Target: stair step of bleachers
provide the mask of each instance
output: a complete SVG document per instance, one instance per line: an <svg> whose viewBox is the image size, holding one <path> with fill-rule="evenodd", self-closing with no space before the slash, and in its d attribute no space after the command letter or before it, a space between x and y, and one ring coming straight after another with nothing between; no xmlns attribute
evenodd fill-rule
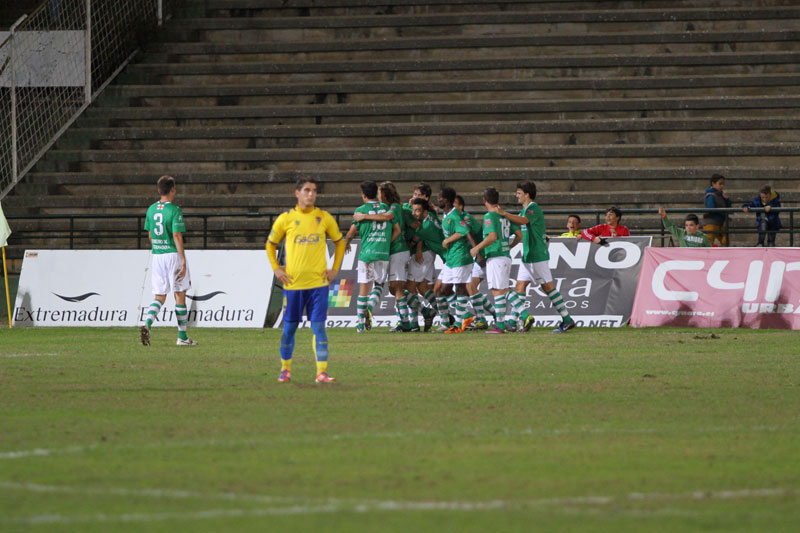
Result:
<svg viewBox="0 0 800 533"><path fill-rule="evenodd" d="M478 37L438 36L420 38L374 39L339 39L332 41L301 41L279 42L267 41L255 43L223 42L158 42L148 46L149 53L143 64L166 63L177 61L201 61L203 57L219 62L228 62L230 55L241 61L253 60L253 56L264 56L257 59L266 61L268 56L285 57L285 54L303 53L306 61L320 60L333 54L347 53L344 57L353 58L356 53L364 53L367 58L375 59L378 52L381 58L392 58L384 53L401 51L405 57L411 52L425 51L427 56L438 50L452 56L452 50L457 49L459 53L488 55L496 48L501 48L500 52L512 52L519 53L520 49L538 50L545 46L548 51L566 49L571 52L582 47L590 52L600 47L604 50L618 50L610 47L628 46L629 54L632 46L659 45L658 51L664 51L663 45L675 46L705 44L734 46L738 48L747 43L759 44L758 50L763 50L764 43L783 43L794 46L799 39L799 30L778 29L774 30L733 31L625 32L542 34L483 35Z"/></svg>

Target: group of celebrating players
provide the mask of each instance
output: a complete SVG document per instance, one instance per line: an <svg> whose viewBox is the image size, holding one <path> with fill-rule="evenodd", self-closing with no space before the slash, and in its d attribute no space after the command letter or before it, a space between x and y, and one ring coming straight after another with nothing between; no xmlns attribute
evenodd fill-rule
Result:
<svg viewBox="0 0 800 533"><path fill-rule="evenodd" d="M399 321L393 331L420 331L419 319L423 318L424 330L429 332L438 314L441 331L452 335L474 328L492 334L529 330L535 321L525 308L528 284L540 286L563 319L554 332L562 333L576 327L550 273L543 210L535 203L536 187L532 181L517 183L516 198L522 207L518 215L506 212L499 205L499 192L491 186L482 193L486 212L481 223L464 210L464 202L451 187L443 187L433 204L430 185L419 183L409 201L402 205L394 183L361 183L363 204L355 211L351 227L344 237L332 215L316 206L318 189L316 179L305 177L298 180L294 191L298 205L276 218L266 243L267 257L284 290L283 328L280 350L282 364L278 382L290 382L296 331L305 313L312 326L317 384L336 381L327 373L328 343L325 326L327 315L329 282L337 277L346 251L357 232L361 239L358 260L357 332L370 330L372 309L381 300L386 281L395 298ZM147 309L146 320L140 327L142 345L150 345L150 329L169 292L175 294L179 346L194 346L198 343L187 336L186 292L191 284L181 233L186 232L181 209L172 203L176 195L175 180L168 175L158 179L159 200L149 207L145 223L151 243L154 302ZM511 249L520 242L524 249L515 287L511 289ZM612 207L609 211L611 237L624 234ZM336 245L331 269L327 262L327 238ZM278 263L277 249L285 240L285 264ZM582 237L604 245L602 237L585 231ZM493 297L489 299L478 288L484 278ZM443 266L434 280L436 256L442 259ZM489 330L488 316L494 316L494 324Z"/></svg>
<svg viewBox="0 0 800 533"><path fill-rule="evenodd" d="M361 239L358 260L357 332L361 333L370 328L372 310L382 297L384 285L387 281L396 301L398 324L392 331L420 331L419 318L423 318L425 331L429 331L437 314L441 320L438 331L450 334L461 333L468 329L486 330L489 334L503 334L510 330L527 332L535 321L525 308L527 286L532 282L545 292L563 319L554 332L565 332L576 327L551 276L542 209L535 203L536 187L532 181L517 183L516 197L522 208L519 214L508 213L499 207L499 192L491 186L482 193L486 212L481 223L464 209L464 202L451 187L443 187L433 204L430 185L418 183L409 202L402 205L393 182L365 182L361 184L363 204L355 211L352 224L345 238L346 250L357 232ZM511 263L510 250L521 241L523 245L523 256L515 289L510 289ZM478 289L484 278L492 295L491 300ZM434 267L436 256L441 258L443 266L435 280ZM494 315L494 324L490 330L487 317Z"/></svg>

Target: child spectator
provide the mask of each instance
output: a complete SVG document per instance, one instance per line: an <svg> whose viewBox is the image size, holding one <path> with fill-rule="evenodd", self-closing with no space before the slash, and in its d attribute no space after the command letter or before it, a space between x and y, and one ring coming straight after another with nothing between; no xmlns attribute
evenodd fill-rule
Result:
<svg viewBox="0 0 800 533"><path fill-rule="evenodd" d="M578 238L581 234L581 220L579 216L574 214L568 216L567 225L567 231L558 236L560 238Z"/></svg>
<svg viewBox="0 0 800 533"><path fill-rule="evenodd" d="M694 214L690 214L686 216L683 229L676 227L667 217L666 211L663 206L659 206L659 212L664 226L679 244L680 247L709 247L711 245L707 237L699 228L699 218Z"/></svg>
<svg viewBox="0 0 800 533"><path fill-rule="evenodd" d="M767 246L771 247L775 245L775 238L777 233L782 227L778 212L770 212L773 207L781 207L780 199L780 195L768 185L765 185L759 189L759 195L755 197L753 201L743 204L743 211L748 212L750 208L763 208L764 212L757 212L756 215L757 228L759 237L756 246L764 246L765 235L767 238Z"/></svg>
<svg viewBox="0 0 800 533"><path fill-rule="evenodd" d="M727 208L731 207L731 201L727 193L724 192L725 182L725 177L715 173L710 179L710 186L705 189L704 196L704 205L708 208ZM727 219L727 213L713 212L709 212L704 215L703 222L703 230L713 245L715 240L718 240L721 246L727 246L727 236L724 231L724 226Z"/></svg>
<svg viewBox="0 0 800 533"><path fill-rule="evenodd" d="M622 213L620 209L613 206L607 209L606 216L606 224L601 224L584 230L578 239L583 238L604 246L608 244L604 237L623 237L630 236L629 229L619 223L622 217Z"/></svg>

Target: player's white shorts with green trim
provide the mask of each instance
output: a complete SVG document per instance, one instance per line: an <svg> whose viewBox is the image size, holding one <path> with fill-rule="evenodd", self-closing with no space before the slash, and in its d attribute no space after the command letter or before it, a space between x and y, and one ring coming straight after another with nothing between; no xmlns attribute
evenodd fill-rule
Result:
<svg viewBox="0 0 800 533"><path fill-rule="evenodd" d="M484 268L478 263L476 262L472 264L472 269L471 276L472 278L483 279L485 278L485 272Z"/></svg>
<svg viewBox="0 0 800 533"><path fill-rule="evenodd" d="M408 263L408 280L418 283L424 281L433 282L434 276L435 255L432 251L428 250L422 252L423 262L419 264L416 260L415 255L411 254Z"/></svg>
<svg viewBox="0 0 800 533"><path fill-rule="evenodd" d="M509 288L509 280L511 264L511 257L499 256L490 258L486 260L486 280L489 289L502 290Z"/></svg>
<svg viewBox="0 0 800 533"><path fill-rule="evenodd" d="M188 264L186 274L181 278L177 278L181 268L181 261L178 253L166 253L164 254L152 254L152 259L151 263L152 267L151 277L153 294L160 295L187 291L191 286Z"/></svg>
<svg viewBox="0 0 800 533"><path fill-rule="evenodd" d="M408 278L407 270L409 266L410 251L402 251L390 255L388 279L390 281L406 281Z"/></svg>
<svg viewBox="0 0 800 533"><path fill-rule="evenodd" d="M472 264L462 266L452 267L443 266L441 277L443 284L465 284L469 282L471 278L472 268Z"/></svg>
<svg viewBox="0 0 800 533"><path fill-rule="evenodd" d="M549 261L541 261L534 263L521 263L520 266L517 278L518 281L524 281L533 282L534 285L539 285L552 282L553 278L549 266Z"/></svg>
<svg viewBox="0 0 800 533"><path fill-rule="evenodd" d="M357 270L358 276L357 283L364 283L373 282L378 284L382 284L386 282L388 274L389 261L376 261L368 262L358 261Z"/></svg>

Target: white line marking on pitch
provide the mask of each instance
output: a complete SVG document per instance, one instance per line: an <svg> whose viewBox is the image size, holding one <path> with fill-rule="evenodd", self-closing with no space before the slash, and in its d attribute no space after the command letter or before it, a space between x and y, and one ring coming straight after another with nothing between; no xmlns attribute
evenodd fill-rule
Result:
<svg viewBox="0 0 800 533"><path fill-rule="evenodd" d="M202 493L190 491L163 489L84 488L64 486L53 486L24 483L0 482L0 489L79 495L143 496L156 498L193 499L236 501L251 501L282 506L248 509L212 509L196 512L182 512L78 515L44 514L12 519L0 519L0 523L37 525L42 524L54 524L118 522L149 522L169 520L194 520L220 518L254 517L274 515L315 514L347 511L361 513L388 511L446 511L469 512L541 506L569 507L582 506L597 507L617 503L646 501L650 502L723 500L772 497L800 496L800 489L770 488L727 490L706 490L683 493L631 493L620 496L586 496L559 498L545 498L517 501L494 500L479 502L442 501L413 502L388 500L326 499L313 500L241 493Z"/></svg>
<svg viewBox="0 0 800 533"><path fill-rule="evenodd" d="M0 452L0 459L17 459L31 457L38 457L55 455L80 453L97 448L99 446L95 445L81 446L73 446L60 449L51 450L49 449L37 449Z"/></svg>

